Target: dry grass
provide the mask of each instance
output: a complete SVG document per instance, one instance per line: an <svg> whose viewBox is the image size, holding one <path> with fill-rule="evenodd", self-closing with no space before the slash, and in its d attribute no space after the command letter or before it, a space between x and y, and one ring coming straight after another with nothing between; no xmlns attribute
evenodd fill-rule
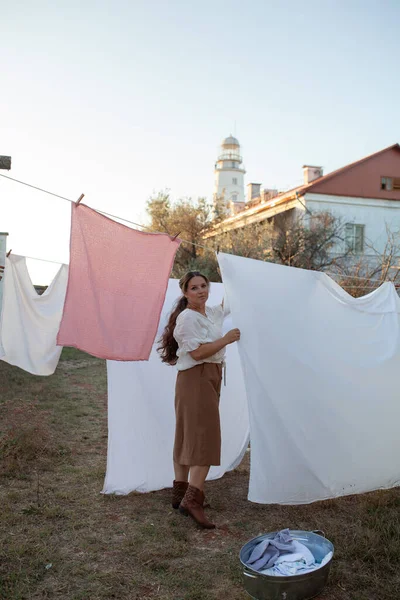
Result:
<svg viewBox="0 0 400 600"><path fill-rule="evenodd" d="M336 553L329 584L321 598L325 600L386 600L400 598L400 490L396 489L301 507L262 506L247 502L248 465L247 458L236 471L209 485L207 493L212 505L210 515L220 525L216 531L200 531L169 507L169 490L143 495L133 493L124 498L100 495L105 470L107 438L106 407L106 376L104 362L66 348L55 376L47 378L34 377L0 361L0 407L1 499L0 598L9 600L42 599L82 600L135 599L188 600L245 599L238 557L241 546L250 538L263 532L288 527L302 529L322 529L335 545Z"/></svg>

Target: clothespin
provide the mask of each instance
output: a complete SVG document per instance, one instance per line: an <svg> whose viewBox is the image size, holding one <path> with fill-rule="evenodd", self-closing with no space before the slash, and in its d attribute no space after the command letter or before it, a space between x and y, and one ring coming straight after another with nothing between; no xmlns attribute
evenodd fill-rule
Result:
<svg viewBox="0 0 400 600"><path fill-rule="evenodd" d="M75 204L78 205L84 197L84 196L83 192L78 199Z"/></svg>
<svg viewBox="0 0 400 600"><path fill-rule="evenodd" d="M6 255L7 259L9 257L12 251L12 249L10 249Z"/></svg>
<svg viewBox="0 0 400 600"><path fill-rule="evenodd" d="M175 236L172 237L172 241L175 241L178 236L180 233L179 231Z"/></svg>

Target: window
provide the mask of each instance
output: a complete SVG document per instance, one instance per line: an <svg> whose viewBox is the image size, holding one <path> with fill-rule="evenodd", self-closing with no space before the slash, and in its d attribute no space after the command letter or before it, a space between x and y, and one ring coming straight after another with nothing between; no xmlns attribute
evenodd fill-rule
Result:
<svg viewBox="0 0 400 600"><path fill-rule="evenodd" d="M232 167L235 168L236 168L236 162L234 161L232 161Z"/></svg>
<svg viewBox="0 0 400 600"><path fill-rule="evenodd" d="M237 194L232 194L232 200L233 202L237 202L238 196Z"/></svg>
<svg viewBox="0 0 400 600"><path fill-rule="evenodd" d="M347 248L351 250L356 253L362 253L364 249L364 225L358 224L347 223L345 227L345 240Z"/></svg>
<svg viewBox="0 0 400 600"><path fill-rule="evenodd" d="M381 177L381 190L392 191L393 189L393 181L391 177Z"/></svg>
<svg viewBox="0 0 400 600"><path fill-rule="evenodd" d="M234 185L237 185L237 180L238 182L237 178L233 178L232 182L233 182Z"/></svg>

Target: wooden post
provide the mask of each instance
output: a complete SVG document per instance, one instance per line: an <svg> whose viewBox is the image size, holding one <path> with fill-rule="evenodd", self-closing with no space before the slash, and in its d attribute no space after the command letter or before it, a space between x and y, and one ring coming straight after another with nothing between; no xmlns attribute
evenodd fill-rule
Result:
<svg viewBox="0 0 400 600"><path fill-rule="evenodd" d="M2 289L4 268L5 264L6 252L6 244L8 233L4 232L0 232L0 313L1 315L2 299ZM7 156L0 155L0 169L9 170L11 169L11 157Z"/></svg>
<svg viewBox="0 0 400 600"><path fill-rule="evenodd" d="M7 239L8 233L4 232L0 232L0 315L1 313L2 302L3 286L3 279L5 262L6 254Z"/></svg>

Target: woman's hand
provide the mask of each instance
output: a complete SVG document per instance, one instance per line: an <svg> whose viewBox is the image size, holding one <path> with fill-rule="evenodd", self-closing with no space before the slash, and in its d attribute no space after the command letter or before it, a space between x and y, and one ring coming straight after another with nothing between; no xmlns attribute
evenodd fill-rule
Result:
<svg viewBox="0 0 400 600"><path fill-rule="evenodd" d="M224 337L225 340L227 344L231 344L240 340L240 330L236 328L227 332L227 333Z"/></svg>

